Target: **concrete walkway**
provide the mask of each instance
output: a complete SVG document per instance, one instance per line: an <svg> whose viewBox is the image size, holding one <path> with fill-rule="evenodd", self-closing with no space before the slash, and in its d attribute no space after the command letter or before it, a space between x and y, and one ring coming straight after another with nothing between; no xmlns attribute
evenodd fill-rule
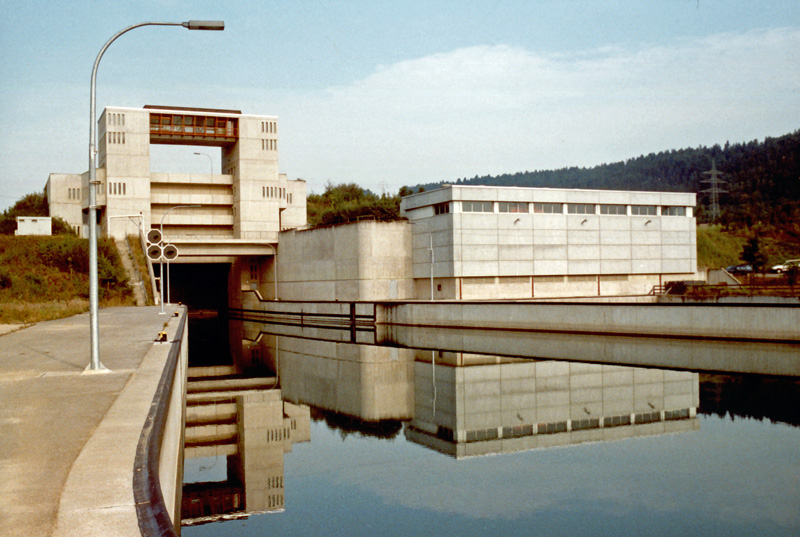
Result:
<svg viewBox="0 0 800 537"><path fill-rule="evenodd" d="M126 385L133 379L144 357L152 347L157 334L171 318L175 309L167 309L169 315L159 315L160 307L110 308L100 311L100 361L112 371L105 374L82 374L89 360L89 314L37 324L6 333L0 330L0 527L4 536L51 536L55 531L63 489L73 464ZM98 468L95 478L83 486L98 491L120 485L105 482L103 468ZM129 424L141 430L143 421ZM132 464L127 470L132 482Z"/></svg>

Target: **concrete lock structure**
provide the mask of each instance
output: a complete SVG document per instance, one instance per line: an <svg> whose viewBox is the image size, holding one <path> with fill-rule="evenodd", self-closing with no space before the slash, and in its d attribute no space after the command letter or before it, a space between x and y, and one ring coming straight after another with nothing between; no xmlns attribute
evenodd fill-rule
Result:
<svg viewBox="0 0 800 537"><path fill-rule="evenodd" d="M615 191L450 185L402 198L400 222L366 222L321 229L306 229L306 186L304 180L290 180L278 170L278 125L276 117L246 115L237 110L147 106L140 108L107 107L99 119L98 218L102 235L120 239L128 234L155 228L163 232L162 242L181 252L172 264L224 264L228 282L200 275L210 285L227 288L227 306L240 307L243 291L257 291L263 299L312 300L499 299L641 295L668 281L698 279L694 193ZM150 173L150 144L221 147L221 173L198 174ZM52 216L60 216L85 237L88 199L88 175L53 174L48 178L47 191ZM180 289L174 298L188 301ZM178 271L181 281L192 275ZM140 216L135 224L125 217Z"/></svg>
<svg viewBox="0 0 800 537"><path fill-rule="evenodd" d="M246 273L244 280L259 279L252 273L266 271L265 262L274 256L280 230L306 225L306 186L303 180L289 180L278 169L278 122L276 117L251 115L234 110L157 106L148 106L141 108L106 107L99 120L97 212L101 235L119 239L141 230L125 216L141 216L141 229L162 228L165 239L181 251L174 263L240 263ZM50 174L46 188L51 214L63 218L83 236L88 235L88 172L83 174ZM176 145L221 148L221 173L210 170L207 174L151 173L150 146L154 144Z"/></svg>

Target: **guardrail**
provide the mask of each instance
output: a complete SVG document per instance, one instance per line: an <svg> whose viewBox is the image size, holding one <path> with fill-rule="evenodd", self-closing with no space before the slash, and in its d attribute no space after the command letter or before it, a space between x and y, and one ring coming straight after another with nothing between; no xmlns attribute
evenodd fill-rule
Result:
<svg viewBox="0 0 800 537"><path fill-rule="evenodd" d="M228 308L229 319L234 320L304 328L346 330L350 332L350 341L354 343L358 340L357 332L375 332L376 308L375 303L351 302L311 302L265 301L259 297L260 302L264 307L260 309Z"/></svg>

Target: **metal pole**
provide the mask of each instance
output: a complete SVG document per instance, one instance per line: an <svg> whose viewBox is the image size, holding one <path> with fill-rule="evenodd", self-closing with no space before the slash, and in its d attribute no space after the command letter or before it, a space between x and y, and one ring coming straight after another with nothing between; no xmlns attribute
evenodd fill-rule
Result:
<svg viewBox="0 0 800 537"><path fill-rule="evenodd" d="M162 254L159 259L160 269L160 284L161 309L160 314L164 314L164 289L165 283L164 279L163 264L164 257L162 249ZM192 204L194 205L177 205L170 208L162 215L159 225L160 226L161 238L162 243L166 244L165 237L163 230L163 222L168 213L179 208L189 208L200 207L200 205ZM167 260L167 272L166 285L169 286L169 260ZM167 301L169 301L169 289L167 292Z"/></svg>
<svg viewBox="0 0 800 537"><path fill-rule="evenodd" d="M431 257L430 266L430 287L431 301L435 300L434 299L434 278L433 274L434 268L434 251L432 243L432 232L428 228L429 239L430 259Z"/></svg>
<svg viewBox="0 0 800 537"><path fill-rule="evenodd" d="M167 280L166 286L167 294L167 304L171 304L170 293L170 260L166 258L167 272L166 270Z"/></svg>
<svg viewBox="0 0 800 537"><path fill-rule="evenodd" d="M88 203L89 207L89 249L90 341L91 361L88 369L94 371L106 369L100 361L99 350L99 321L97 227L96 187L98 183L96 176L97 135L96 120L96 82L97 72L101 58L109 46L120 36L129 31L139 27L151 25L160 26L182 26L191 30L224 30L224 21L189 21L180 23L166 22L143 22L128 27L114 34L102 47L96 58L92 69L90 89L90 129L89 152Z"/></svg>
<svg viewBox="0 0 800 537"><path fill-rule="evenodd" d="M207 157L209 160L210 170L209 175L213 175L213 164L212 157L208 154L199 152L195 152L192 154L197 155L201 155Z"/></svg>

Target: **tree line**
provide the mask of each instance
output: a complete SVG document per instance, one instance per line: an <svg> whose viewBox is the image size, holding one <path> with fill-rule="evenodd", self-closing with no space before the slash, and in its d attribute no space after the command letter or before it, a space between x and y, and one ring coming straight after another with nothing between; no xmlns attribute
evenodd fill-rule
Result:
<svg viewBox="0 0 800 537"><path fill-rule="evenodd" d="M712 223L709 194L701 191L709 189L709 184L701 181L708 179L713 159L724 183L719 186L727 192L720 195L721 216L714 222L729 226L750 227L757 223L776 225L797 221L800 214L800 130L783 136L750 142L671 150L648 154L627 160L588 168L570 167L554 170L527 171L493 176L479 176L414 186L411 190L438 188L445 184L597 189L643 191L678 191L699 193L696 214L700 223Z"/></svg>

